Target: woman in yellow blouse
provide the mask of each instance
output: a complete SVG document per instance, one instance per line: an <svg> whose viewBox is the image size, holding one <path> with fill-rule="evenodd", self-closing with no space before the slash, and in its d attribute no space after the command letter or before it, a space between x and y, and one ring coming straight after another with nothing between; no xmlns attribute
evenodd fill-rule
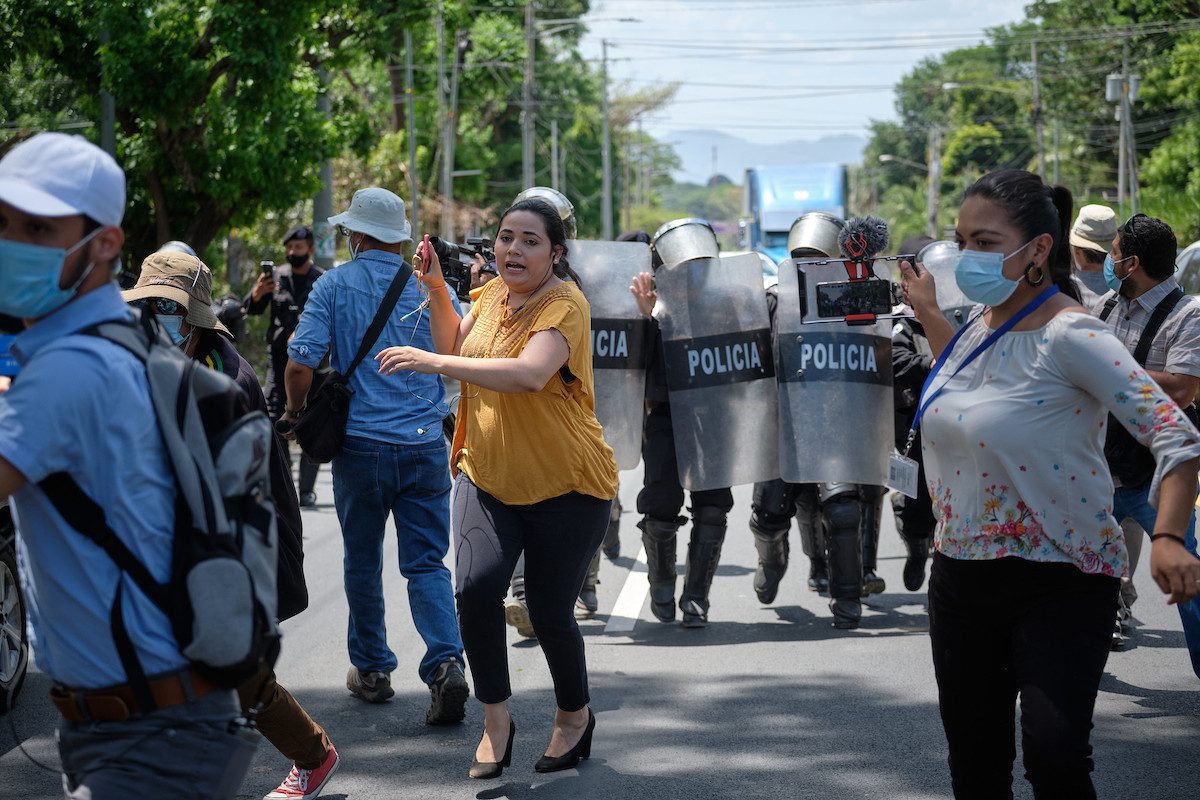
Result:
<svg viewBox="0 0 1200 800"><path fill-rule="evenodd" d="M464 319L454 311L436 254L426 247L413 260L428 291L435 353L408 347L387 348L376 357L387 375L402 370L441 374L464 382L451 459L455 482L452 505L460 625L477 697L484 705L484 731L469 774L475 778L497 778L510 763L515 726L506 705L510 692L502 602L517 558L524 551L526 563L526 597L537 638L545 654L555 688L557 708L550 744L534 768L541 773L571 768L589 756L595 720L590 710L583 640L574 617L574 606L591 557L604 537L617 487L617 468L594 412L589 306L567 261L564 226L556 211L542 200L518 201L503 214L494 246L500 280L488 283Z"/></svg>

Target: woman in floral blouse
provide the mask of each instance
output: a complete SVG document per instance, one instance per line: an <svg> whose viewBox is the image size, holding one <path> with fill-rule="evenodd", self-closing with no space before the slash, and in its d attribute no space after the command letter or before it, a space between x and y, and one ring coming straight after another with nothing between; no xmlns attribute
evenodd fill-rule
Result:
<svg viewBox="0 0 1200 800"><path fill-rule="evenodd" d="M1094 704L1110 645L1120 577L1128 571L1123 535L1112 513L1113 483L1102 452L1108 411L1152 450L1158 463L1150 495L1159 508L1151 559L1153 578L1174 603L1200 594L1200 563L1181 544L1196 494L1200 434L1104 325L1079 306L1069 279L1067 228L1071 219L1071 194L1021 170L987 174L966 191L955 236L963 253L955 275L964 294L982 304L957 341L938 308L932 275L903 264L906 296L925 328L941 368L923 391L922 453L939 523L929 593L931 641L954 792L958 798L1012 798L1015 703L1019 697L1025 772L1037 798L1095 798L1089 737ZM1015 320L1015 325L981 349L992 333Z"/></svg>

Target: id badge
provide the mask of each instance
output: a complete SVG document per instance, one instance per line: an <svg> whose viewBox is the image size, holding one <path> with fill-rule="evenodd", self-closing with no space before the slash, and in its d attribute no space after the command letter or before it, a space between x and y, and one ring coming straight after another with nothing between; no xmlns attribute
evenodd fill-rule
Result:
<svg viewBox="0 0 1200 800"><path fill-rule="evenodd" d="M910 498L916 498L918 493L919 468L917 462L894 450L890 455L887 484L888 488L898 491Z"/></svg>

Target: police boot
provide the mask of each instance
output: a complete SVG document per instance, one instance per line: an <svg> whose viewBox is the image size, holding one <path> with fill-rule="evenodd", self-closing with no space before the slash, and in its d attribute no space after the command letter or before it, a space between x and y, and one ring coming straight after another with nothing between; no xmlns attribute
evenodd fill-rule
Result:
<svg viewBox="0 0 1200 800"><path fill-rule="evenodd" d="M827 594L829 590L829 579L827 562L825 556L823 544L819 542L819 532L815 530L813 526L801 524L800 529L800 539L803 552L809 559L809 573L807 581L807 585L810 590L822 594Z"/></svg>
<svg viewBox="0 0 1200 800"><path fill-rule="evenodd" d="M611 507L609 524L601 546L601 550L606 558L614 560L619 556L620 548L619 533L622 508L619 499L614 499Z"/></svg>
<svg viewBox="0 0 1200 800"><path fill-rule="evenodd" d="M574 616L578 620L590 619L598 610L598 597L596 588L599 582L600 552L598 548L591 561L578 597L575 604Z"/></svg>
<svg viewBox="0 0 1200 800"><path fill-rule="evenodd" d="M706 626L709 607L709 592L717 569L726 532L726 513L718 508L705 506L694 509L683 591L680 600L680 608L682 612L682 626L688 628L701 628Z"/></svg>
<svg viewBox="0 0 1200 800"><path fill-rule="evenodd" d="M788 529L773 531L762 530L752 519L750 524L758 557L757 567L753 582L753 586L760 603L771 604L776 597L779 585L786 571L789 561L789 550Z"/></svg>
<svg viewBox="0 0 1200 800"><path fill-rule="evenodd" d="M903 538L907 552L907 556L903 571L903 581L906 589L910 591L920 591L925 579L925 567L930 554L931 546L931 539L927 537L917 539Z"/></svg>
<svg viewBox="0 0 1200 800"><path fill-rule="evenodd" d="M642 540L647 555L648 577L650 588L651 611L660 622L669 622L675 619L676 550L677 530L687 518L679 517L671 521L658 520L644 516L638 526L643 531Z"/></svg>
<svg viewBox="0 0 1200 800"><path fill-rule="evenodd" d="M863 573L861 531L861 503L856 497L842 495L830 499L824 506L822 511L824 534L828 557L830 586L830 608L834 616L833 627L841 629L852 629L858 627L862 612L861 602Z"/></svg>
<svg viewBox="0 0 1200 800"><path fill-rule="evenodd" d="M862 593L864 597L883 593L886 589L886 582L876 573L878 546L881 524L881 516L884 492L881 487L863 486L860 490L863 496L863 514L862 531L863 553L863 588Z"/></svg>

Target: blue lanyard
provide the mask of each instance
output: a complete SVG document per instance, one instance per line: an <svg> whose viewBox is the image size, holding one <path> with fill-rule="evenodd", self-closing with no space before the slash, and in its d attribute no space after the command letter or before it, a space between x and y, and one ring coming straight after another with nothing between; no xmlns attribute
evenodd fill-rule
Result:
<svg viewBox="0 0 1200 800"><path fill-rule="evenodd" d="M1058 292L1057 287L1052 285L1045 290L1000 327L994 331L963 360L950 377L920 404L909 432L904 453L906 457L915 439L916 433L925 412L954 377L992 346L999 339ZM982 312L966 323L952 338L946 347L924 383L921 395L924 399L935 378L949 358L957 342L972 324L981 316Z"/></svg>

